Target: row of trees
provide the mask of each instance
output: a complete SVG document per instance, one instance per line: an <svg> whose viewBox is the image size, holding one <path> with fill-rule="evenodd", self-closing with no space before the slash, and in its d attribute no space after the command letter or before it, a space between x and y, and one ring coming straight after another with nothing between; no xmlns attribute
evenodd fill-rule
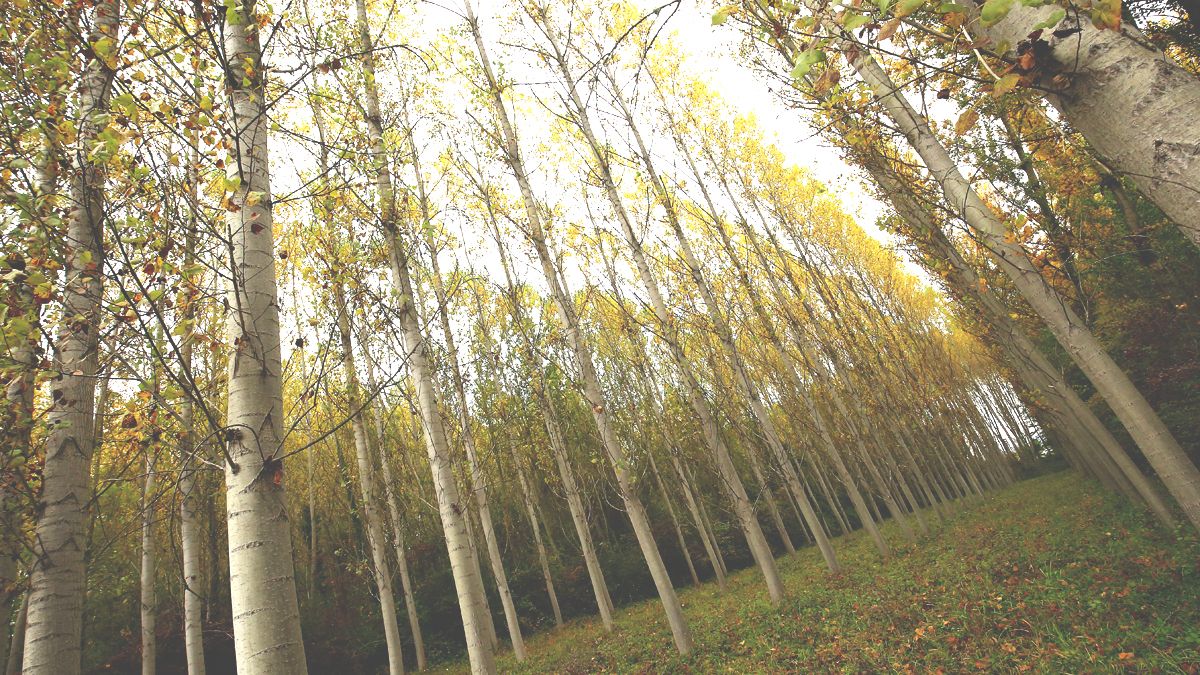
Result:
<svg viewBox="0 0 1200 675"><path fill-rule="evenodd" d="M0 586L9 672L58 673L139 660L145 673L169 657L202 674L219 627L230 627L239 671L295 673L350 653L362 667L399 671L466 648L474 672L492 672L501 634L520 660L528 630L594 611L609 631L616 603L656 595L681 654L694 646L675 585L754 565L772 603L787 595L774 556L811 542L833 573L841 566L830 537L862 528L884 558L934 527L958 502L1010 483L1051 452L1148 507L1169 526L1173 507L1138 466L1144 456L1192 520L1195 466L1061 293L1067 283L1088 309L1085 263L1051 227L1069 228L1037 155L1020 161L1027 181L979 196L958 167L990 160L966 141L948 148L885 71L956 73L939 98L973 102L979 87L944 43L882 67L852 31L884 16L762 3L723 7L714 19L746 27L758 64L786 76L786 97L814 106L825 128L896 209L888 222L954 298L953 304L906 271L899 257L862 231L823 187L788 162L751 118L740 117L694 74L659 22L670 11L529 2L483 16L468 2L436 16L394 5L300 3L274 16L251 0L215 5L100 0L55 6L10 2L3 52L4 419ZM1131 456L1046 351L1016 293L1041 317L1116 412L1142 453ZM1008 138L1019 155L1032 132L1062 125L1026 95ZM1132 201L1175 195L1122 184L1137 167L1113 166L1110 190ZM959 125L961 138L1001 107L992 98ZM1022 198L1044 207L1036 221L1007 215ZM866 84L841 82L831 43ZM980 235L971 249L947 229L962 220ZM909 3L898 18L939 35ZM887 131L895 128L921 151L918 164ZM1060 140L1083 163L1080 141ZM1013 269L1011 288L995 273Z"/></svg>

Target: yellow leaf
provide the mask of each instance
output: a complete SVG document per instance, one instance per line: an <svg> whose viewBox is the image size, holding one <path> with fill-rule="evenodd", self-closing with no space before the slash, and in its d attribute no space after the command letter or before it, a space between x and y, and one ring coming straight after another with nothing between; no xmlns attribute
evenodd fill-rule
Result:
<svg viewBox="0 0 1200 675"><path fill-rule="evenodd" d="M979 115L977 111L973 109L966 109L959 117L955 124L955 132L959 135L963 135L969 131L978 121Z"/></svg>

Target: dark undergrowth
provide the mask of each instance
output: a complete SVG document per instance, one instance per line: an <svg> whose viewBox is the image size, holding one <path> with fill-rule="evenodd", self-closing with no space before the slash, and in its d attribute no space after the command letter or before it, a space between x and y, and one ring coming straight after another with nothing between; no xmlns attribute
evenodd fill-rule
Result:
<svg viewBox="0 0 1200 675"><path fill-rule="evenodd" d="M616 631L605 635L598 619L581 619L528 638L529 659L518 664L508 652L499 657L500 672L922 672L1200 672L1200 541L1185 528L1174 539L1126 503L1069 471L1025 481L994 495L958 505L943 524L928 512L932 532L915 544L903 545L892 522L883 530L896 549L891 559L882 562L861 531L834 541L845 571L829 576L816 550L810 547L777 561L790 595L779 607L771 606L756 568L733 573L726 592L713 583L680 591L697 648L691 656L678 656L657 600L644 601L618 610ZM454 672L466 670L465 660L448 668Z"/></svg>

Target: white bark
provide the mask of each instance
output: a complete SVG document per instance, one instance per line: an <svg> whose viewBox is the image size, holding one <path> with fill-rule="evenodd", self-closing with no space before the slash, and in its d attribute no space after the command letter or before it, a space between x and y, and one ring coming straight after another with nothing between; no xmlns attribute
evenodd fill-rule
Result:
<svg viewBox="0 0 1200 675"><path fill-rule="evenodd" d="M81 665L82 616L85 576L84 553L86 544L84 520L90 496L88 475L94 440L94 388L98 365L99 315L102 287L105 166L86 159L104 122L114 70L89 48L78 88L79 127L71 186L72 203L67 223L62 322L58 336L58 375L51 385L55 399L47 418L48 434L35 536L24 649L24 672L30 675L65 675L79 672ZM104 38L115 45L120 4L112 0L103 0L95 6L92 34L87 37L92 44Z"/></svg>
<svg viewBox="0 0 1200 675"><path fill-rule="evenodd" d="M255 0L245 0L225 15L224 50L228 65L234 158L229 164L229 179L239 185L228 199L238 208L227 212L226 223L230 249L227 338L230 349L228 377L228 409L225 436L230 459L225 468L229 566L235 653L240 673L304 674L307 670L296 595L289 524L281 464L283 415L279 313L274 263L272 201L268 162L268 123L264 108L264 75Z"/></svg>
<svg viewBox="0 0 1200 675"><path fill-rule="evenodd" d="M154 511L156 474L153 457L148 455L147 460L142 502L142 512L140 582L140 607L141 669L143 675L154 675L156 671L157 649L156 627L157 609L155 583L157 562L154 540ZM155 449L152 445L146 448L148 453L153 453Z"/></svg>
<svg viewBox="0 0 1200 675"><path fill-rule="evenodd" d="M1039 52L1039 71L1062 74L1064 80L1041 82L1046 98L1114 171L1130 178L1144 195L1157 204L1193 243L1200 247L1200 126L1195 123L1196 110L1200 109L1200 77L1183 69L1146 38L1136 27L1124 21L1118 30L1099 29L1089 21L1086 13L1069 11L1064 19L1040 36L1049 48ZM994 25L985 27L976 19L970 26L971 33L989 38L993 45L1007 45L1010 51L1060 7L1056 2L1033 8L1016 3L1006 16ZM1071 28L1080 31L1061 38L1053 36L1053 30Z"/></svg>
<svg viewBox="0 0 1200 675"><path fill-rule="evenodd" d="M21 675L21 660L27 622L29 593L25 593L14 624L12 638L9 642L5 670L5 675Z"/></svg>
<svg viewBox="0 0 1200 675"><path fill-rule="evenodd" d="M436 398L437 386L421 330L409 265L409 253L398 232L394 218L394 193L383 136L382 117L376 80L374 53L364 0L357 0L356 25L363 62L368 133L375 183L379 219L388 248L392 284L398 306L402 340L417 392L418 408L422 423L442 526L450 558L472 671L476 673L495 673L494 653L489 629L490 619L484 607L484 591L476 560L468 541L467 525L453 469L453 462Z"/></svg>
<svg viewBox="0 0 1200 675"><path fill-rule="evenodd" d="M556 626L561 626L563 622L563 617L554 584L547 553L543 540L539 521L533 499L533 495L528 480L523 469L518 466L517 471L524 503L533 533L540 566L554 617Z"/></svg>
<svg viewBox="0 0 1200 675"><path fill-rule="evenodd" d="M202 614L204 599L200 587L202 570L201 563L201 534L196 487L196 467L193 425L194 419L193 391L188 391L180 404L180 435L178 441L180 468L179 484L180 500L180 544L182 564L185 651L189 675L205 675L206 667L204 655ZM181 325L184 331L180 339L179 356L181 374L186 380L191 380L194 343L192 331L195 298L189 297L183 311ZM185 266L193 263L196 244L197 221L193 215L184 243ZM193 157L193 168L189 169L194 213L198 211L198 180L194 167L198 157Z"/></svg>
<svg viewBox="0 0 1200 675"><path fill-rule="evenodd" d="M923 118L896 88L890 78L869 54L861 52L852 64L873 91L941 187L948 204L956 205L959 214L981 237L1018 290L1044 321L1056 338L1109 404L1195 527L1200 528L1200 473L1140 392L1071 309L1045 281L1019 246L1005 239L1005 228L968 182Z"/></svg>
<svg viewBox="0 0 1200 675"><path fill-rule="evenodd" d="M431 278L437 304L438 320L446 342L446 350L459 411L459 424L468 461L468 478L476 503L491 569L501 601L515 657L519 661L526 659L526 651L512 592L509 585L490 508L488 486L480 466L462 372L458 359L456 343L448 318L449 306L435 246L429 242ZM419 153L410 127L407 132L415 176L424 230L432 226L429 203L421 168Z"/></svg>
<svg viewBox="0 0 1200 675"><path fill-rule="evenodd" d="M392 541L403 593L405 598L405 607L416 654L418 671L427 668L427 658L407 560L404 533L405 524L401 514L395 488L396 484L391 467L390 454L385 444L385 437L381 404L372 415L376 433L376 446L379 450L379 455L385 494L392 526ZM380 392L374 374L375 366L370 349L364 349L367 369L367 383L371 392Z"/></svg>
<svg viewBox="0 0 1200 675"><path fill-rule="evenodd" d="M619 492L670 625L675 646L681 654L689 654L694 646L681 606L657 547L644 506L636 493L628 459L615 436L606 409L606 402L592 358L590 345L580 331L570 296L558 275L545 238L541 208L535 198L521 158L516 134L503 101L502 91L495 78L471 4L466 0L465 5L468 24L473 34L495 114L500 127L504 157L519 185L529 222L530 235L575 357L583 382L584 396L592 410L602 444L616 478Z"/></svg>
<svg viewBox="0 0 1200 675"><path fill-rule="evenodd" d="M675 318L668 310L631 219L615 183L606 149L595 134L587 108L583 101L567 62L568 56L561 46L553 28L545 20L543 30L554 52L551 56L567 89L567 98L573 108L567 113L574 119L591 151L593 161L608 201L619 223L639 276L646 290L659 327L659 334L680 373L684 391L694 411L724 488L733 504L733 509L753 557L763 575L772 603L780 603L785 592L771 551L762 532L756 513L721 435L718 424L682 345ZM692 277L704 298L710 317L730 358L743 393L753 396L752 386L741 369L739 358L727 338L726 327L700 269L679 226L673 203L654 169L636 126L620 94L617 90L615 98L637 143L637 149L680 241L680 246Z"/></svg>
<svg viewBox="0 0 1200 675"><path fill-rule="evenodd" d="M362 502L362 512L366 523L368 546L371 553L373 575L375 579L388 654L389 672L393 675L404 673L402 648L392 586L392 577L387 558L385 529L382 517L378 510L378 492L375 480L375 470L366 427L361 411L362 399L351 337L349 308L345 296L343 282L336 278L332 284L342 351L343 368L346 387L346 408L352 416L351 422Z"/></svg>

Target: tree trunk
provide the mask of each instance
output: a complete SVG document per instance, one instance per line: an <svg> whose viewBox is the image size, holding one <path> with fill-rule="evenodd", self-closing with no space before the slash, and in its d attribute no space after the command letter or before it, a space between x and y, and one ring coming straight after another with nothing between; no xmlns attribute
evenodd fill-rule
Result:
<svg viewBox="0 0 1200 675"><path fill-rule="evenodd" d="M67 223L62 315L65 319L59 329L57 375L52 384L53 403L47 417L48 434L35 533L24 650L24 672L30 675L64 675L81 671L82 608L85 585L85 515L90 499L89 470L94 438L94 397L98 358L105 208L103 158L89 158L109 102L117 52L101 58L93 49L85 49L86 59L78 86L79 127L71 186L72 204ZM92 45L101 40L116 44L119 2L103 0L95 5L93 34L87 37Z"/></svg>
<svg viewBox="0 0 1200 675"><path fill-rule="evenodd" d="M231 139L237 160L230 163L228 182L237 185L229 199L237 208L227 212L226 224L231 235L227 331L230 346L226 440L229 454L225 472L230 583L235 652L239 669L244 672L305 673L307 669L296 596L289 523L283 483L282 448L284 413L282 396L279 309L274 265L272 203L268 162L268 122L264 109L265 86L256 1L244 0L225 13L224 42L233 126Z"/></svg>
<svg viewBox="0 0 1200 675"><path fill-rule="evenodd" d="M763 534L753 506L722 437L714 414L701 388L692 366L683 349L676 319L667 308L633 225L616 185L605 148L594 133L588 112L575 84L576 80L569 70L567 56L548 21L543 21L543 29L554 53L553 57L573 108L570 112L588 144L603 188L622 231L659 326L658 334L665 344L680 374L684 391L693 409L725 491L733 503L733 509L753 557L763 575L772 603L780 603L785 593L772 553ZM625 114L626 122L639 144L642 160L671 221L677 225L672 203L663 192L638 132L619 92L616 101ZM711 292L698 267L691 266L694 261L685 239L680 240L693 279L704 296L711 317L717 308L710 301ZM728 349L733 347L722 332L722 343ZM739 364L734 363L739 378L744 376ZM730 351L730 358L736 361L737 355Z"/></svg>
<svg viewBox="0 0 1200 675"><path fill-rule="evenodd" d="M404 673L403 656L392 586L392 576L387 557L384 521L378 509L378 491L375 479L375 470L366 427L361 410L363 404L353 349L350 324L350 313L341 278L334 278L333 292L342 352L342 360L346 389L346 407L351 417L363 511L367 532L367 542L371 553L372 571L379 597L380 608L388 654L389 672L393 675Z"/></svg>
<svg viewBox="0 0 1200 675"><path fill-rule="evenodd" d="M689 654L694 646L682 609L658 550L644 506L635 491L627 457L616 438L608 417L605 400L594 365L590 346L579 329L571 299L557 273L545 239L542 210L536 200L520 155L516 134L505 106L501 89L492 70L473 9L467 0L465 4L468 23L476 44L480 63L500 130L504 159L517 180L528 219L529 235L536 251L583 380L584 396L591 408L599 433L601 442L617 480L618 490L667 617L676 648L683 655Z"/></svg>
<svg viewBox="0 0 1200 675"><path fill-rule="evenodd" d="M1139 189L1167 215L1195 245L1200 246L1200 126L1194 123L1195 112L1200 105L1200 79L1171 60L1128 21L1115 30L1095 27L1084 14L1068 13L1058 24L1043 32L1039 42L1048 48L1038 50L1038 71L1056 75L1052 81L1036 83L1047 99L1113 170L1132 179ZM1002 20L986 28L976 20L969 25L972 33L989 39L993 45L1008 45L1010 51L1060 7L1056 4L1028 8L1017 2ZM1050 33L1055 28L1069 28L1078 31L1060 39Z"/></svg>
<svg viewBox="0 0 1200 675"><path fill-rule="evenodd" d="M21 675L22 669L22 655L27 623L29 596L28 591L24 596L14 624L12 637L9 643L5 671L6 675Z"/></svg>
<svg viewBox="0 0 1200 675"><path fill-rule="evenodd" d="M1005 239L1005 227L993 214L964 177L923 118L896 88L890 78L872 57L861 53L852 64L881 101L889 115L919 154L930 172L939 179L947 203L962 205L959 213L985 241L1003 270L1077 364L1113 409L1195 527L1200 528L1200 473L1130 379L1107 354L1100 343L1040 275L1018 245Z"/></svg>
<svg viewBox="0 0 1200 675"><path fill-rule="evenodd" d="M474 436L464 380L458 358L455 340L448 316L448 301L434 243L427 240L430 255L431 279L438 307L436 312L446 344L446 351L458 406L461 435L468 462L468 482L475 500L491 569L501 601L515 657L519 661L526 659L526 651L512 592L510 588L490 508L488 485L481 468ZM433 226L428 196L425 189L418 150L410 127L406 130L411 153L411 159L416 177L417 195L422 217L421 230L427 232Z"/></svg>
<svg viewBox="0 0 1200 675"><path fill-rule="evenodd" d="M563 625L563 617L554 585L546 549L541 534L541 529L528 480L523 469L518 466L517 471L524 503L533 533L541 570L557 628Z"/></svg>
<svg viewBox="0 0 1200 675"><path fill-rule="evenodd" d="M403 593L405 598L405 607L416 654L417 670L425 670L427 666L427 658L407 560L404 532L404 523L396 494L395 481L391 466L383 421L383 403L379 405L368 407L376 432L376 445L378 449L385 495L392 526L392 541ZM370 391L377 396L381 394L375 375L376 366L369 347L363 350L367 369L367 385ZM360 332L360 344L368 344L363 342Z"/></svg>
<svg viewBox="0 0 1200 675"><path fill-rule="evenodd" d="M155 588L156 569L157 565L154 538L154 515L156 473L152 456L147 457L142 503L141 554L140 575L140 620L141 652L141 669L143 675L155 675L157 656L157 640L156 629L157 607ZM155 452L152 445L146 448L148 453Z"/></svg>
<svg viewBox="0 0 1200 675"><path fill-rule="evenodd" d="M667 511L674 530L676 534L678 543L694 586L699 587L700 581L685 539L681 525L671 502L669 494L658 470L652 454L646 452L656 484Z"/></svg>

